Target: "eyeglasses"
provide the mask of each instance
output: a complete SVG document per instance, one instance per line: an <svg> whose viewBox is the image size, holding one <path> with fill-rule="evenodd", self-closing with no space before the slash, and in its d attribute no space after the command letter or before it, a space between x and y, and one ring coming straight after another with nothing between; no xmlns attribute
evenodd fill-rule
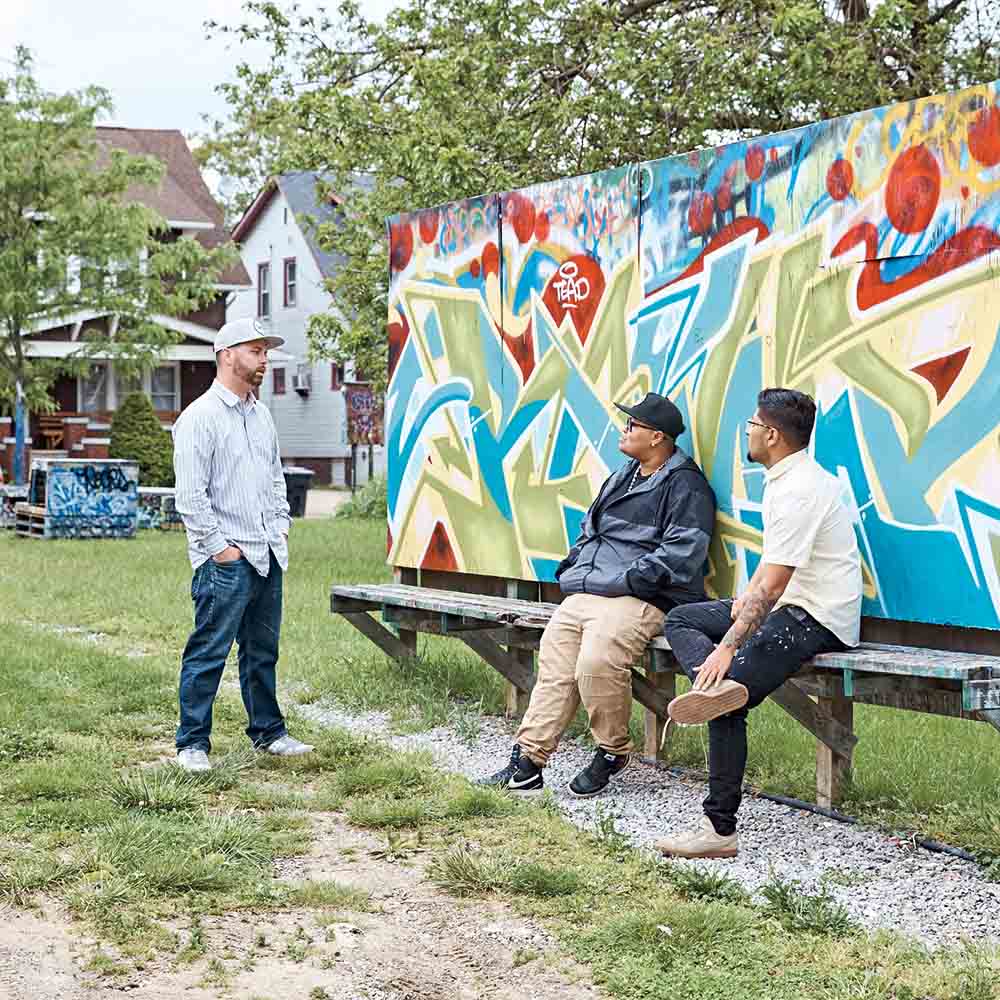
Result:
<svg viewBox="0 0 1000 1000"><path fill-rule="evenodd" d="M631 432L635 426L653 431L658 430L650 425L639 422L630 417L626 420L625 429L626 433Z"/></svg>
<svg viewBox="0 0 1000 1000"><path fill-rule="evenodd" d="M752 419L747 419L746 422L747 426L756 426L768 429L777 429L769 425L765 424Z"/></svg>

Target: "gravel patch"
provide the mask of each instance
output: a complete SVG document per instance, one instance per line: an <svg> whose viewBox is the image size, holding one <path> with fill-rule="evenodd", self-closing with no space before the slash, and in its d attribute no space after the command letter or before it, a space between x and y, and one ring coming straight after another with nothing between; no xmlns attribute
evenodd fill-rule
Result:
<svg viewBox="0 0 1000 1000"><path fill-rule="evenodd" d="M815 892L825 887L857 923L870 930L890 929L931 946L953 945L963 940L1000 943L1000 884L987 881L976 864L917 848L898 838L747 795L740 811L741 854L733 860L674 862L683 865L718 866L753 894L774 875L800 882L805 891ZM583 829L594 830L601 817L614 817L615 827L638 848L650 848L659 837L689 829L699 821L706 782L638 762L613 781L607 793L592 799L576 799L567 790L568 781L591 760L593 751L572 740L566 740L545 771L545 781L567 819ZM323 702L297 707L300 714L313 721L384 739L399 750L429 750L443 768L473 779L500 769L509 757L513 728L502 720L482 719L476 740L464 742L450 725L415 734L393 735L387 713L351 714Z"/></svg>

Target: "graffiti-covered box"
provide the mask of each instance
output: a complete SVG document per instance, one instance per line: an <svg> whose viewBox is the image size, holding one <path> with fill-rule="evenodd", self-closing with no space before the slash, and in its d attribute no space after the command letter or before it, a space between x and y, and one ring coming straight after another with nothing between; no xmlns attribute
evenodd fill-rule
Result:
<svg viewBox="0 0 1000 1000"><path fill-rule="evenodd" d="M686 429L676 443L702 467L714 488L719 510L704 583L713 596L743 591L761 559L764 469L747 458L746 424L764 387L785 386L812 394L818 408L810 449L817 462L839 479L864 562L864 615L873 618L1000 630L1000 83L989 84L840 117L769 136L403 213L389 220L389 377L385 407L390 560L394 566L551 583L602 483L627 460L618 447L624 416L615 404L635 404L648 390L669 396L683 413Z"/></svg>
<svg viewBox="0 0 1000 1000"><path fill-rule="evenodd" d="M138 463L130 460L49 458L32 463L29 503L17 505L17 530L19 534L53 538L127 538L135 535L138 512Z"/></svg>

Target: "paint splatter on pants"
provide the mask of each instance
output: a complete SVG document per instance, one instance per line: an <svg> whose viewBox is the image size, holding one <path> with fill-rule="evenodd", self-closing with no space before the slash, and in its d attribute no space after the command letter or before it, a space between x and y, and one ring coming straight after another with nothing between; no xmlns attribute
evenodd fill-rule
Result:
<svg viewBox="0 0 1000 1000"><path fill-rule="evenodd" d="M631 668L663 626L664 612L648 603L632 596L609 597L575 593L564 600L544 630L540 646L537 677L526 712L516 737L522 752L544 767L582 701L587 712L594 741L602 748L616 754L632 752L633 747L628 726L631 714Z"/></svg>
<svg viewBox="0 0 1000 1000"><path fill-rule="evenodd" d="M709 722L709 793L702 806L719 834L725 836L735 832L747 756L746 722L748 713L798 671L803 663L819 653L846 649L836 636L799 607L787 606L769 614L760 629L746 641L733 658L728 677L745 685L749 692L748 702L743 708ZM690 604L672 609L666 619L664 633L680 664L691 679L732 625L732 600Z"/></svg>

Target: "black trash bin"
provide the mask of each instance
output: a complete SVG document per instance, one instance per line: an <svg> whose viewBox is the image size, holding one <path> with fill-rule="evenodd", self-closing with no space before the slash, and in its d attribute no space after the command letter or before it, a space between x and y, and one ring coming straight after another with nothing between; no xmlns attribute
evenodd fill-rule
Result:
<svg viewBox="0 0 1000 1000"><path fill-rule="evenodd" d="M287 497L290 507L290 513L292 517L305 517L306 495L310 487L311 480L314 474L313 470L304 467L286 466L283 470L286 486Z"/></svg>

